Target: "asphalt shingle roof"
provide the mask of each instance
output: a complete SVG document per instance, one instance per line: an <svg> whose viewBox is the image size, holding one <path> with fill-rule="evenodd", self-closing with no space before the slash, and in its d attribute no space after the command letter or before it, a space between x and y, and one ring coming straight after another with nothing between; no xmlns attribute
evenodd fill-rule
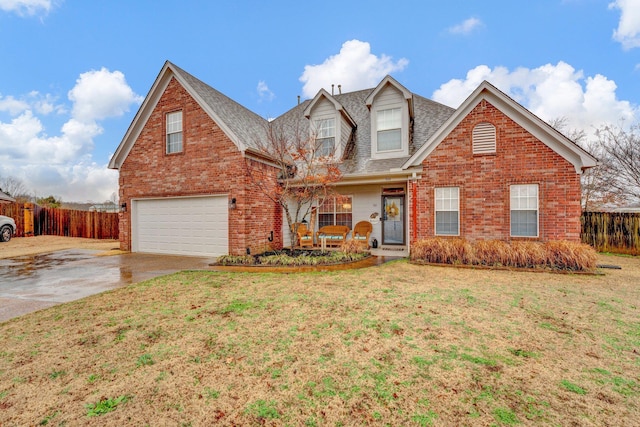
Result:
<svg viewBox="0 0 640 427"><path fill-rule="evenodd" d="M244 144L248 147L257 148L256 142L265 136L265 131L268 121L215 89L185 71L174 64L171 64L173 71L186 81L207 105L241 141Z"/></svg>
<svg viewBox="0 0 640 427"><path fill-rule="evenodd" d="M357 127L355 132L354 145L343 162L342 167L343 174L362 174L388 172L391 168L400 168L436 131L456 110L415 94L413 95L414 111L413 137L409 149L409 156L390 159L371 159L371 123L370 112L366 105L365 100L374 89L372 88L333 96L344 108L355 122ZM302 113L311 101L307 100L274 120L274 124L279 124L289 128L296 128L303 132L309 132L309 121Z"/></svg>
<svg viewBox="0 0 640 427"><path fill-rule="evenodd" d="M374 88L336 95L332 95L334 99L340 103L356 123L355 137L346 157L341 166L343 174L362 174L388 172L391 168L400 168L435 132L456 110L413 93L414 116L413 133L408 156L390 159L371 159L371 123L370 112L366 105L365 101ZM258 141L264 140L268 123L266 119L261 117L172 63L171 65L176 74L187 82L195 92L245 146L258 149ZM302 136L309 135L309 120L302 114L311 101L306 100L275 119L273 123L289 130L290 133L297 132Z"/></svg>

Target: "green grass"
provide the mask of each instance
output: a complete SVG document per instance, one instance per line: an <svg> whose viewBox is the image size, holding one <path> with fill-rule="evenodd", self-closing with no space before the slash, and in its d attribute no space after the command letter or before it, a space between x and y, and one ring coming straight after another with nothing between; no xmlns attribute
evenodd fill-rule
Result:
<svg viewBox="0 0 640 427"><path fill-rule="evenodd" d="M116 398L104 398L100 400L96 403L86 405L87 412L86 415L90 417L100 416L113 411L121 404L128 402L132 397L127 395L122 395Z"/></svg>
<svg viewBox="0 0 640 427"><path fill-rule="evenodd" d="M579 395L583 395L588 394L586 390L580 386L567 380L562 380L560 383L561 387L565 389L566 390Z"/></svg>

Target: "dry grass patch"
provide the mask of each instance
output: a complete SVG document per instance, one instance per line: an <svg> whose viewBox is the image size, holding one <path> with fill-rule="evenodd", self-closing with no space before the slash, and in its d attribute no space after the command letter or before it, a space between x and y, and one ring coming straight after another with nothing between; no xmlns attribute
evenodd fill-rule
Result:
<svg viewBox="0 0 640 427"><path fill-rule="evenodd" d="M183 272L54 307L0 324L0 425L281 425L304 426L399 425L611 425L623 420L629 425L640 425L640 259L609 257L604 261L624 267L599 276L561 275L416 266L403 261L365 269L331 273L267 274Z"/></svg>

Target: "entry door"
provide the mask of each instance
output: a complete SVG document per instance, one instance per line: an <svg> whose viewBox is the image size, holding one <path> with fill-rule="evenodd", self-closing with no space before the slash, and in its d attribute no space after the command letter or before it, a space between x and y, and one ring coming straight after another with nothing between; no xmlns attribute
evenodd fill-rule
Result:
<svg viewBox="0 0 640 427"><path fill-rule="evenodd" d="M382 229L382 244L389 245L405 245L405 226L404 203L405 199L404 195L383 195L382 206L383 204Z"/></svg>

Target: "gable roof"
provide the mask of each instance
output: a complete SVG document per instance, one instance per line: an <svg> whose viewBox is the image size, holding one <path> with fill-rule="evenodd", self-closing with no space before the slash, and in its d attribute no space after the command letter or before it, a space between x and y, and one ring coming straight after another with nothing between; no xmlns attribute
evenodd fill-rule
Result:
<svg viewBox="0 0 640 427"><path fill-rule="evenodd" d="M366 107L370 109L374 101L376 96L388 85L389 85L397 89L402 95L404 99L408 102L409 110L409 114L412 119L414 116L413 93L406 88L391 76L387 75L371 92L365 100Z"/></svg>
<svg viewBox="0 0 640 427"><path fill-rule="evenodd" d="M320 90L313 99L308 104L304 110L303 113L306 118L310 118L312 110L315 106L323 97L333 104L334 108L341 113L341 114L351 125L355 127L356 125L355 121L351 117L344 107L337 101L335 97L331 95L324 89L320 89Z"/></svg>
<svg viewBox="0 0 640 427"><path fill-rule="evenodd" d="M400 169L411 156L387 159L372 159L371 146L371 115L367 101L389 82L396 82L388 75L379 86L373 88L333 95L327 94L335 105L343 109L351 118L356 125L351 148L341 164L340 168L345 179L351 177L357 178L369 175L378 175L387 174ZM417 151L442 124L454 113L454 109L410 92L403 88L404 98L412 100L414 114L413 129L413 137L410 142L409 151L410 155ZM307 135L309 131L309 121L306 117L322 91L311 100L306 100L275 119L273 123L283 127L294 130L302 135Z"/></svg>
<svg viewBox="0 0 640 427"><path fill-rule="evenodd" d="M171 79L175 78L196 101L201 107L216 123L238 148L241 152L250 149L256 149L256 143L260 138L264 138L264 129L268 121L244 107L170 62L166 61L155 81L110 161L108 167L112 169L119 169L129 153L162 95L166 89Z"/></svg>
<svg viewBox="0 0 640 427"><path fill-rule="evenodd" d="M597 159L580 147L557 130L488 82L484 80L434 134L430 136L429 140L416 151L414 155L403 164L402 168L405 169L419 165L482 100L486 100L492 105L497 108L546 145L564 158L574 166L577 173L581 173L586 169L597 166Z"/></svg>

